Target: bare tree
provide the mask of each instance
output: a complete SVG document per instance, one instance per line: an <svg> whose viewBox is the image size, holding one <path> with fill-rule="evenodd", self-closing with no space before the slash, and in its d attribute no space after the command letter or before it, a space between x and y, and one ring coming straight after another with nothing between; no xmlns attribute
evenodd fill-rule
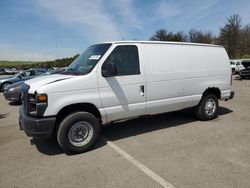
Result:
<svg viewBox="0 0 250 188"><path fill-rule="evenodd" d="M242 29L241 34L241 50L242 56L249 57L250 57L250 24L247 25Z"/></svg>
<svg viewBox="0 0 250 188"><path fill-rule="evenodd" d="M160 29L156 31L154 35L149 40L165 41L169 41L190 42L197 43L218 44L223 45L227 51L230 58L250 58L250 24L246 25L243 28L241 25L241 20L240 16L236 14L229 17L226 22L224 26L220 28L220 33L216 37L212 32L208 31L203 31L195 29L191 29L188 33L188 35L182 32L173 33L168 31L164 29Z"/></svg>
<svg viewBox="0 0 250 188"><path fill-rule="evenodd" d="M168 32L164 29L160 29L156 31L154 35L150 38L150 40L161 41L174 41L183 42L187 41L187 39L186 35L182 32L172 33L173 32Z"/></svg>
<svg viewBox="0 0 250 188"><path fill-rule="evenodd" d="M156 31L154 35L150 38L150 40L161 41L170 41L173 36L173 33L172 32L168 32L164 29L160 29Z"/></svg>
<svg viewBox="0 0 250 188"><path fill-rule="evenodd" d="M183 42L187 42L187 36L182 32L178 32L176 33L172 36L171 41Z"/></svg>
<svg viewBox="0 0 250 188"><path fill-rule="evenodd" d="M220 32L219 41L225 48L230 58L235 58L240 51L240 45L241 27L241 20L240 16L236 14L237 15L233 15L229 18L227 18L227 22L224 27L220 28Z"/></svg>
<svg viewBox="0 0 250 188"><path fill-rule="evenodd" d="M208 31L204 32L200 30L192 29L191 29L188 34L188 40L189 42L198 43L205 43L210 44L215 43L215 38L213 34L211 33L213 32Z"/></svg>

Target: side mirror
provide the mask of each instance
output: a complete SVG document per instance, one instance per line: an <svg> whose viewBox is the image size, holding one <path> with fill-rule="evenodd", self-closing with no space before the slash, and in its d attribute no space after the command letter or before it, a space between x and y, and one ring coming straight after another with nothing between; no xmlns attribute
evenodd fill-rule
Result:
<svg viewBox="0 0 250 188"><path fill-rule="evenodd" d="M116 65L115 65L112 63L109 62L105 64L102 68L102 73L103 77L112 77L117 75L117 70Z"/></svg>

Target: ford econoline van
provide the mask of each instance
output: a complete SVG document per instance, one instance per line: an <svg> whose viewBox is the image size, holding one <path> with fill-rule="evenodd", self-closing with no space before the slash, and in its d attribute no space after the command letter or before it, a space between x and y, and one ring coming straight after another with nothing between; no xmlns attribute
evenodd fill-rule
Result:
<svg viewBox="0 0 250 188"><path fill-rule="evenodd" d="M139 41L116 41L92 45L88 48L75 60L68 67L66 71L53 75L33 79L25 82L22 88L22 96L23 104L20 110L19 124L28 136L39 138L49 138L55 133L59 144L66 152L82 152L88 149L95 143L102 125L131 118L168 112L193 107L195 115L201 120L210 120L217 117L218 109L218 100L227 100L233 98L234 93L231 89L231 70L227 53L223 47L214 45L171 42Z"/></svg>

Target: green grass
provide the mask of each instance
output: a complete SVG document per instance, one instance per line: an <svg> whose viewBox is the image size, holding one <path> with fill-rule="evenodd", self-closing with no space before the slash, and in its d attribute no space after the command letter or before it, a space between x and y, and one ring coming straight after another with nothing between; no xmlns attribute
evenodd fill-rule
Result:
<svg viewBox="0 0 250 188"><path fill-rule="evenodd" d="M42 62L30 61L0 61L0 67L14 67L23 65L32 64L40 63Z"/></svg>

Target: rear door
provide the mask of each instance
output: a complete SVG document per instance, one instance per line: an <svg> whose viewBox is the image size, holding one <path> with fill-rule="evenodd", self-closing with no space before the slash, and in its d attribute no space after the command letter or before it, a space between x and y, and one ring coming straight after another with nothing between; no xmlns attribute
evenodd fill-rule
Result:
<svg viewBox="0 0 250 188"><path fill-rule="evenodd" d="M144 68L142 60L142 53L140 50L140 44L123 45L119 45L113 45L112 48L113 48L111 52L103 63L99 66L98 71L98 78L99 90L102 103L104 109L107 115L108 122L115 120L124 119L129 117L133 117L143 115L145 112L145 81L145 77ZM106 69L105 68L108 63L115 65L117 70L117 74L113 76L107 77L102 76L102 69Z"/></svg>

